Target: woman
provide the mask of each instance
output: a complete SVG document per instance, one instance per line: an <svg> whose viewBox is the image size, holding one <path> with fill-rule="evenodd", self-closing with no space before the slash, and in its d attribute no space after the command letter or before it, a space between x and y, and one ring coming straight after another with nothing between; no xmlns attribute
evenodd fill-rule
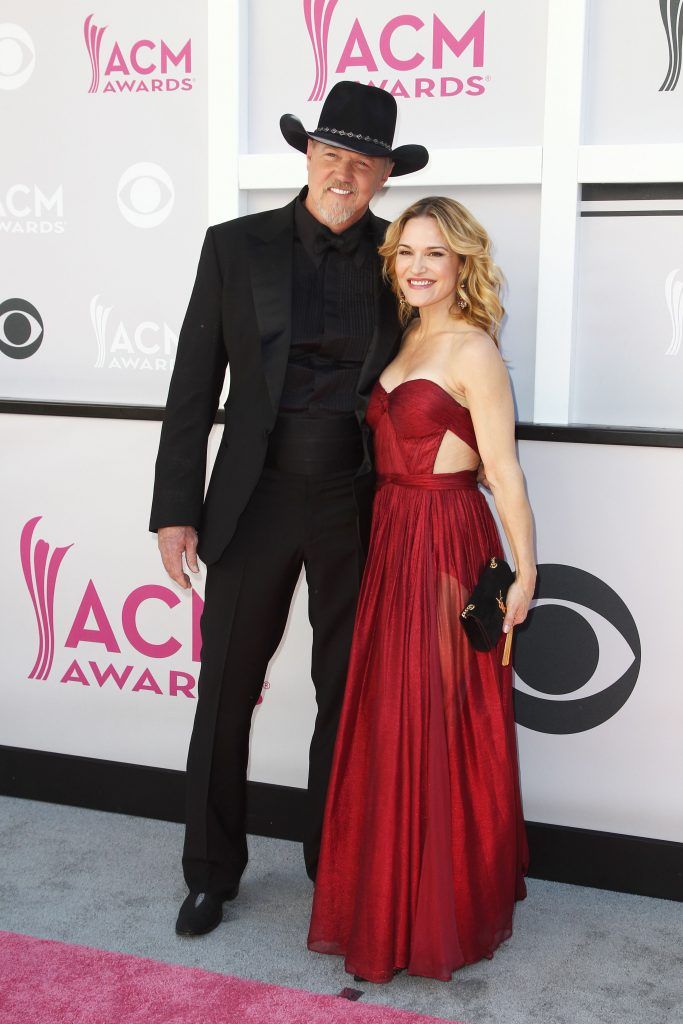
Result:
<svg viewBox="0 0 683 1024"><path fill-rule="evenodd" d="M346 970L370 982L388 981L397 970L448 981L456 968L488 956L510 935L514 902L525 897L526 843L519 790L510 669L501 666L502 641L490 652L478 653L469 645L459 616L487 560L503 553L493 518L475 480L481 459L513 556L517 575L507 595L504 632L524 621L535 584L531 515L515 450L513 404L507 373L496 345L503 310L499 298L500 275L492 261L487 233L460 203L440 197L419 200L390 225L381 252L406 328L400 350L372 392L367 414L374 436L378 482L370 550L360 595L345 698L331 776L309 937L310 950L344 955Z"/></svg>

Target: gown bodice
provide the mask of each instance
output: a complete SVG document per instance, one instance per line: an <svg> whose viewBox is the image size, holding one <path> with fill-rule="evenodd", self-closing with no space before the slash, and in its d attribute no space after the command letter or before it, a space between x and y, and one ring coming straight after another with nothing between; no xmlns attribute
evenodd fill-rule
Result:
<svg viewBox="0 0 683 1024"><path fill-rule="evenodd" d="M367 421L374 435L375 466L378 474L431 474L445 433L451 431L478 453L475 434L469 410L456 401L441 385L427 378L413 378L405 381L388 392L378 380L372 392L367 411Z"/></svg>

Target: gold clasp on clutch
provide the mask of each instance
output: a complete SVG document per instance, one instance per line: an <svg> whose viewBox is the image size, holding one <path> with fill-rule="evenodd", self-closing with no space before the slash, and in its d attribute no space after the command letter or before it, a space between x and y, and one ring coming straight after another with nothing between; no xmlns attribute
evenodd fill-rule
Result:
<svg viewBox="0 0 683 1024"><path fill-rule="evenodd" d="M496 557L492 557L489 564L489 567L493 569L497 568L498 562L497 564L497 559Z"/></svg>
<svg viewBox="0 0 683 1024"><path fill-rule="evenodd" d="M462 611L461 616L464 620L468 617L468 613L476 608L474 604L470 604L466 606L466 608Z"/></svg>
<svg viewBox="0 0 683 1024"><path fill-rule="evenodd" d="M502 598L502 592L501 590L496 598L497 603L501 611L505 614L506 612L506 605Z"/></svg>

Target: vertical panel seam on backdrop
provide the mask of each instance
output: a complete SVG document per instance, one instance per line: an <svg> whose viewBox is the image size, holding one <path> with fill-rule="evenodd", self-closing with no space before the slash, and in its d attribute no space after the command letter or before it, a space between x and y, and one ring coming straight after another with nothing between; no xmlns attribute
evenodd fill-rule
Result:
<svg viewBox="0 0 683 1024"><path fill-rule="evenodd" d="M548 15L539 258L534 399L534 422L565 424L569 423L573 339L576 307L578 196L578 157L581 127L587 0L549 0Z"/></svg>
<svg viewBox="0 0 683 1024"><path fill-rule="evenodd" d="M246 119L244 115L246 102L245 59L246 47L241 45L246 34L247 0L208 0L207 18L208 24L208 90L207 105L208 127L208 223L212 224L236 217L241 213L238 173L239 157L242 141L246 134Z"/></svg>

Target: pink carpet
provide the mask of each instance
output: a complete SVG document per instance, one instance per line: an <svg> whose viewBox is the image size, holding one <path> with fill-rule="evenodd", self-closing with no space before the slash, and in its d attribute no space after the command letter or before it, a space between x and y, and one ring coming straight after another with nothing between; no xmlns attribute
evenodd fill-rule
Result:
<svg viewBox="0 0 683 1024"><path fill-rule="evenodd" d="M378 1006L366 1005L335 996L325 996L151 960L0 931L0 1021L4 1024L184 1024L312 1024L444 1024L434 1018Z"/></svg>

